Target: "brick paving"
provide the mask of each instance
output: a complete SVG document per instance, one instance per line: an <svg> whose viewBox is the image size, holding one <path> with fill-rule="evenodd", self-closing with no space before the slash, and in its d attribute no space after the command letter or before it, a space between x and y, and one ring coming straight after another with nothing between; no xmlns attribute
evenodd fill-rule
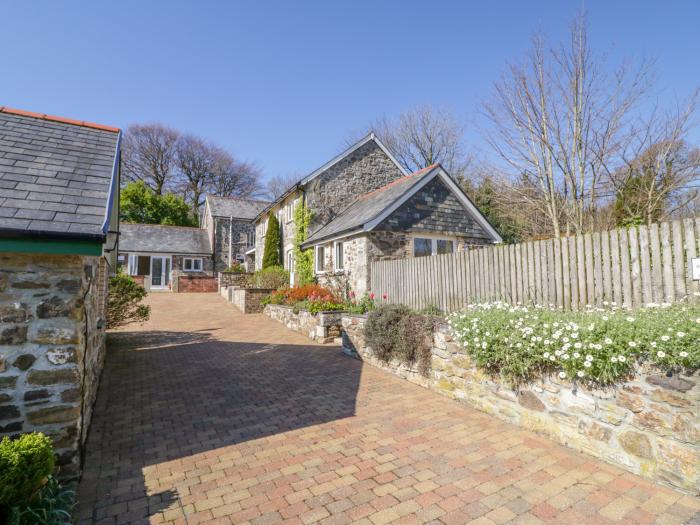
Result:
<svg viewBox="0 0 700 525"><path fill-rule="evenodd" d="M447 524L554 523L561 524L648 523L671 524L698 523L700 501L561 446L342 355L337 347L317 345L261 315L242 315L215 294L151 294L152 318L147 324L113 334L89 438L77 512L80 523L264 524L425 523Z"/></svg>

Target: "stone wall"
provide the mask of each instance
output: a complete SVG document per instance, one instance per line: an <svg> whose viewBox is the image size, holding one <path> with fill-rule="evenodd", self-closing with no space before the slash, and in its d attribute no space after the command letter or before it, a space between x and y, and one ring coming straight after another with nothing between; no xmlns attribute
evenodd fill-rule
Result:
<svg viewBox="0 0 700 525"><path fill-rule="evenodd" d="M304 335L315 341L322 343L340 342L342 312L321 312L317 314L312 314L305 310L294 311L293 307L278 305L267 305L264 309L264 313L273 319L282 323L288 328Z"/></svg>
<svg viewBox="0 0 700 525"><path fill-rule="evenodd" d="M632 380L614 389L590 390L553 377L516 389L478 370L453 339L447 324L438 326L434 332L431 369L426 377L420 375L416 368L399 363L384 363L376 359L365 343L363 333L366 317L343 315L342 320L344 351L409 380L514 424L543 434L565 445L587 453L664 484L695 494L700 490L700 374L668 377L653 370L643 370Z"/></svg>
<svg viewBox="0 0 700 525"><path fill-rule="evenodd" d="M219 272L218 277L219 287L239 286L240 287L246 284L252 275L252 273L243 273L223 272Z"/></svg>
<svg viewBox="0 0 700 525"><path fill-rule="evenodd" d="M14 435L21 432L42 431L53 439L62 476L72 476L78 473L82 446L86 438L105 354L105 301L107 293L107 265L103 258L61 255L57 256L21 254L1 254L0 259L0 434Z"/></svg>
<svg viewBox="0 0 700 525"><path fill-rule="evenodd" d="M248 288L230 287L227 294L230 302L245 314L258 313L263 312L263 306L261 305L261 301L272 293L273 289Z"/></svg>
<svg viewBox="0 0 700 525"><path fill-rule="evenodd" d="M373 191L404 175L400 170L374 141L369 141L349 155L341 160L308 183L306 190L307 203L313 214L312 220L309 230L310 235L326 224L360 195Z"/></svg>
<svg viewBox="0 0 700 525"><path fill-rule="evenodd" d="M214 262L213 268L214 272L221 272L227 269L235 262L244 262L243 260L237 261L237 255L243 256L245 252L249 247L247 243L248 234L253 232L255 228L253 222L245 220L235 219L231 221L227 218L222 218L218 217L214 219L214 239L213 246L214 254L213 258ZM233 245L231 251L232 260L229 260L229 250L230 240L229 235L233 240Z"/></svg>

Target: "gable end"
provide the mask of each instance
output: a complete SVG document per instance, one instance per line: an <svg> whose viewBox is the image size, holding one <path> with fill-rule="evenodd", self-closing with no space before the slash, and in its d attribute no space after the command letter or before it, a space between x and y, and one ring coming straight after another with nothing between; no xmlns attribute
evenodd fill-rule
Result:
<svg viewBox="0 0 700 525"><path fill-rule="evenodd" d="M479 241L492 242L493 238L479 223L475 217L465 207L440 177L435 177L380 223L374 230L414 232L428 232L469 237Z"/></svg>

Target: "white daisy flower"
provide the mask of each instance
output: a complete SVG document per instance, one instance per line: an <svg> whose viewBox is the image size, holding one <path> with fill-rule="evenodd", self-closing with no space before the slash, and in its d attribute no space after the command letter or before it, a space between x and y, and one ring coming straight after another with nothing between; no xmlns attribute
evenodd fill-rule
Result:
<svg viewBox="0 0 700 525"><path fill-rule="evenodd" d="M588 368L592 366L592 365L591 361L585 361L584 364L585 367Z"/></svg>
<svg viewBox="0 0 700 525"><path fill-rule="evenodd" d="M611 338L605 338L605 340L604 341L606 345L612 344L613 342Z"/></svg>
<svg viewBox="0 0 700 525"><path fill-rule="evenodd" d="M676 334L677 337L680 338L684 337L686 334L684 332L680 331L679 330Z"/></svg>
<svg viewBox="0 0 700 525"><path fill-rule="evenodd" d="M586 354L585 360L587 361L591 361L593 360L593 356L589 354L587 356Z"/></svg>
<svg viewBox="0 0 700 525"><path fill-rule="evenodd" d="M622 363L626 362L626 357L623 355L622 355L618 356L619 363L620 362L624 362Z"/></svg>
<svg viewBox="0 0 700 525"><path fill-rule="evenodd" d="M666 342L670 340L670 337L667 335L662 335L661 338L662 341Z"/></svg>
<svg viewBox="0 0 700 525"><path fill-rule="evenodd" d="M574 352L573 355L574 358L578 358L580 357L580 353L576 352Z"/></svg>
<svg viewBox="0 0 700 525"><path fill-rule="evenodd" d="M636 319L632 317L628 317L625 319L629 322L634 322L635 320Z"/></svg>
<svg viewBox="0 0 700 525"><path fill-rule="evenodd" d="M628 343L628 347L629 346L633 348L637 346L637 343L634 341L629 341Z"/></svg>
<svg viewBox="0 0 700 525"><path fill-rule="evenodd" d="M566 378L567 376L566 372L562 371L563 372L559 372L558 377L562 379Z"/></svg>
<svg viewBox="0 0 700 525"><path fill-rule="evenodd" d="M661 351L658 351L657 354L658 357L661 358L665 357L666 356L665 352Z"/></svg>
<svg viewBox="0 0 700 525"><path fill-rule="evenodd" d="M577 374L578 377L583 377L585 375L583 371L578 371Z"/></svg>
<svg viewBox="0 0 700 525"><path fill-rule="evenodd" d="M657 347L657 343L653 341L650 344L650 345L652 348L656 348Z"/></svg>
<svg viewBox="0 0 700 525"><path fill-rule="evenodd" d="M683 357L684 358L688 356L688 352L684 351L682 351L679 353L680 357Z"/></svg>
<svg viewBox="0 0 700 525"><path fill-rule="evenodd" d="M615 356L614 356L612 357L611 358L611 362L616 363L618 360L619 359Z"/></svg>

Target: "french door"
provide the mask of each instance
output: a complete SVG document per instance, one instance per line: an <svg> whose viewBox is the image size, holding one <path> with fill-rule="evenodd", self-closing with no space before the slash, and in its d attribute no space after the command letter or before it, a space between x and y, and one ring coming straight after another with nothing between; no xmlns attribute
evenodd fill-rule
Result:
<svg viewBox="0 0 700 525"><path fill-rule="evenodd" d="M168 256L151 256L151 289L168 289L170 282L170 272L171 258Z"/></svg>

